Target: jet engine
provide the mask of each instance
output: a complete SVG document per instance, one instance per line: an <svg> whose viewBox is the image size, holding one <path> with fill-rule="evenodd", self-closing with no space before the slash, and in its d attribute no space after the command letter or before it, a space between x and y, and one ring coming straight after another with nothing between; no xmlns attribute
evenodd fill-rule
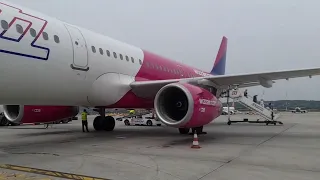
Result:
<svg viewBox="0 0 320 180"><path fill-rule="evenodd" d="M68 118L76 116L79 112L79 107L75 106L35 106L25 105L27 106L21 105L3 105L3 108L4 114L7 120L13 123L18 124L22 123L51 122Z"/></svg>
<svg viewBox="0 0 320 180"><path fill-rule="evenodd" d="M167 85L163 87L157 92L154 103L156 114L160 121L169 126L179 128L186 128L199 127L209 123L217 117L221 115L222 111L222 103L210 92L203 88L186 83L173 83Z"/></svg>

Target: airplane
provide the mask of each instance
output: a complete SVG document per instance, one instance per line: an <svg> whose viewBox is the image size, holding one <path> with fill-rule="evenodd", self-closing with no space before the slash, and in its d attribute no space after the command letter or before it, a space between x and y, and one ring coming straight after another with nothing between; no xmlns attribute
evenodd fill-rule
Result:
<svg viewBox="0 0 320 180"><path fill-rule="evenodd" d="M4 104L6 117L13 122L21 121L24 105L75 106L93 107L99 109L100 115L94 118L93 128L98 131L114 131L115 121L113 117L105 115L105 108L129 108L154 109L157 117L168 126L177 128L181 134L188 134L190 128L201 133L203 127L221 115L222 109L222 104L219 99L222 92L232 87L238 88L255 86L272 87L274 80L286 79L319 75L320 68L314 68L239 74L225 74L227 46L228 39L224 36L211 71L207 72L201 70L109 37L69 23L22 6L4 1L0 1L0 25L2 31L0 35L0 104Z"/></svg>
<svg viewBox="0 0 320 180"><path fill-rule="evenodd" d="M75 117L79 112L79 107L75 106L34 106L26 105L28 106L24 106L19 115L19 120L21 116L22 117L20 121L18 122L12 123L9 118L9 120L5 117L11 117L11 115L5 113L8 113L13 112L9 109L4 109L6 108L10 108L10 106L8 107L2 108L0 105L0 114L4 114L5 115L0 115L0 126L5 126L10 124L12 125L29 124L52 123L58 121L64 121L65 119L69 119Z"/></svg>

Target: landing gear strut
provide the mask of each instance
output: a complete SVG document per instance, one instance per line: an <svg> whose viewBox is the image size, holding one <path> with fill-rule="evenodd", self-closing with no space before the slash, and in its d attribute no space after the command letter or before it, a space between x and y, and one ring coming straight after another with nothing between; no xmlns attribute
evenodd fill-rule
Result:
<svg viewBox="0 0 320 180"><path fill-rule="evenodd" d="M202 134L206 134L208 133L203 131L203 126L199 126L201 127L192 128L192 133L189 133L189 135L194 135L195 131L198 135Z"/></svg>
<svg viewBox="0 0 320 180"><path fill-rule="evenodd" d="M208 133L203 131L203 126L199 126L201 127L191 128L192 130L191 134L190 132L189 134L190 128L179 128L179 133L181 134L185 134L194 135L195 131L196 131L198 135L201 134L206 134Z"/></svg>
<svg viewBox="0 0 320 180"><path fill-rule="evenodd" d="M101 115L96 117L95 118L93 124L93 126L96 131L103 131L101 130L109 131L113 131L115 126L115 119L111 116L105 116L105 109L103 108L101 108L99 114Z"/></svg>

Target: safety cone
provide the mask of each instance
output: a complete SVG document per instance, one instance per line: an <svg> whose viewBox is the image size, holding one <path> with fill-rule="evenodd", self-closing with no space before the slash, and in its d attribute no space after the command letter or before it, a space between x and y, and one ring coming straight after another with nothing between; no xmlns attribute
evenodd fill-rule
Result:
<svg viewBox="0 0 320 180"><path fill-rule="evenodd" d="M192 148L198 149L201 148L198 141L198 137L196 131L194 134L193 143L191 147Z"/></svg>

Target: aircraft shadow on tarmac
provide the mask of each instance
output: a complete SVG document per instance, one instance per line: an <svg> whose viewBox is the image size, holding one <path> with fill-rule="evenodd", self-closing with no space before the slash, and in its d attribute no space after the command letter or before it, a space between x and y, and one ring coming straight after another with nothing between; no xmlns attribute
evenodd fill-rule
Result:
<svg viewBox="0 0 320 180"><path fill-rule="evenodd" d="M65 126L54 126L44 130L43 126L37 127L9 127L8 130L13 131L19 131L13 133L15 137L19 137L26 138L26 142L13 143L9 146L50 145L56 145L64 143L70 143L75 142L76 145L80 141L85 144L94 142L95 144L104 143L108 143L108 141L122 141L122 139L132 140L140 142L145 139L148 140L154 139L156 142L158 138L161 142L158 146L166 147L184 145L191 145L193 136L179 134L177 129L164 126L143 127L139 126L126 126L119 123L113 132L101 131L95 131L92 126L89 125L90 132L83 133L80 125L64 127ZM199 135L199 143L208 143L212 144L217 143L229 143L252 144L257 143L258 139L264 139L272 137L278 134L278 137L290 139L308 139L312 138L316 139L320 139L320 133L309 133L305 132L297 133L284 130L291 127L295 124L285 124L282 126L268 126L260 124L254 124L240 123L229 126L224 122L214 122L205 126L204 129L208 134L204 135ZM38 140L38 139L31 142L27 138L33 138L38 136L43 139ZM248 138L255 138L255 141L247 141ZM45 141L46 137L50 141ZM285 131L284 134L280 132ZM21 131L27 129L26 131Z"/></svg>
<svg viewBox="0 0 320 180"><path fill-rule="evenodd" d="M108 132L104 131L98 132L91 129L91 132L87 133L83 133L81 129L77 128L78 129L58 130L53 131L41 130L41 132L18 133L14 136L20 136L26 138L40 136L44 139L48 136L50 136L50 141L37 140L30 142L19 142L18 146L41 145L39 146L48 145L48 146L57 145L63 143L71 143L70 146L78 146L79 140L83 144L90 144L108 143L108 141L120 141L123 139L136 140L140 142L147 138L149 140L154 138L156 142L158 138L162 142L158 146L166 147L184 145L191 145L193 136L187 135L179 135L176 128L158 127L149 127L139 128L131 127L129 128L125 127L123 128L119 128L112 132ZM257 129L254 131L237 131L238 127L232 127L225 125L227 128L216 127L212 124L209 125L213 127L207 129L208 134L204 135L199 135L199 142L202 143L211 143L209 144L228 142L226 143L256 144L258 141L243 141L248 138L254 138L267 139L276 135L283 131L291 126L283 127L276 131L268 131L269 127L261 127L264 132L259 131L262 129ZM313 134L309 133L296 133L286 132L279 135L281 138L294 139L298 138L301 139L308 139L312 138L316 139L320 139L320 133ZM56 137L52 137L52 135L60 135ZM64 134L68 134L68 136L63 136Z"/></svg>

